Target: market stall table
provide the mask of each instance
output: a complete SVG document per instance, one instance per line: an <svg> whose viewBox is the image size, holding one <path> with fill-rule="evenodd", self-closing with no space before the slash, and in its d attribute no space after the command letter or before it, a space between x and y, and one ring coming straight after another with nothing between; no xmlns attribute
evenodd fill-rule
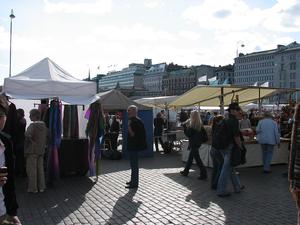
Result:
<svg viewBox="0 0 300 225"><path fill-rule="evenodd" d="M59 151L60 173L61 176L71 175L75 174L76 175L85 175L87 172L89 167L88 164L88 139L86 138L72 139L74 138L62 138L61 143Z"/></svg>
<svg viewBox="0 0 300 225"><path fill-rule="evenodd" d="M256 140L251 140L253 141L249 141L245 142L245 146L247 150L246 159L247 160L246 164L238 166L241 167L245 167L262 166L262 155L260 143L259 145ZM288 157L289 153L288 149L289 143L289 139L285 138L281 138L281 140L280 147L276 146L275 147L273 157L271 164L287 164L288 162ZM200 156L205 166L210 167L212 167L212 160L209 153L210 151L211 145L207 144L202 144L202 145L199 149ZM189 152L187 149L188 147L188 140L183 140L181 150L182 148L182 161L186 162L188 158Z"/></svg>

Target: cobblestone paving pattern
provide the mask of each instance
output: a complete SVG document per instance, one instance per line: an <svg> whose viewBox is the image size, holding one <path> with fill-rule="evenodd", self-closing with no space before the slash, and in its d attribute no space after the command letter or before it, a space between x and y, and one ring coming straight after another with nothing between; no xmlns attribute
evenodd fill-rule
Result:
<svg viewBox="0 0 300 225"><path fill-rule="evenodd" d="M129 180L130 171L128 161L123 160L114 161L104 160L102 164L102 174L96 184L86 177L67 177L57 181L55 187L51 189L47 189L45 193L31 194L26 193L26 179L22 178L17 179L17 192L20 208L18 213L23 225L48 225L57 224L61 225L86 224L94 225L143 224L149 225L154 224L182 224L186 225L199 224L253 225L292 225L296 224L297 215L295 205L288 190L287 178L282 178L282 173L286 171L287 165L272 166L273 174L261 174L261 167L239 169L241 181L247 187L242 193L234 194L227 198L219 198L214 191L210 190L210 180L202 181L197 179L199 172L195 166L187 178L178 174L184 165L181 161L180 153L174 153L166 155L155 153L155 157L140 159L140 184L137 190L125 190L125 182ZM233 186L229 185L231 191Z"/></svg>

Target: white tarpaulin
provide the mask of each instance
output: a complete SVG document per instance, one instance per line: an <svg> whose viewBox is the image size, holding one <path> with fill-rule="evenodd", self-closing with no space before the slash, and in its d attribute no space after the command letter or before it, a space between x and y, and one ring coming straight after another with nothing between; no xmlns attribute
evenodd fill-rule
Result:
<svg viewBox="0 0 300 225"><path fill-rule="evenodd" d="M169 104L178 98L178 96L162 96L158 97L152 97L142 98L134 100L136 102L140 104L145 105L151 107L158 107L163 109L167 108Z"/></svg>
<svg viewBox="0 0 300 225"><path fill-rule="evenodd" d="M36 100L46 98L58 97L63 101L70 104L89 104L95 99L95 95L97 92L96 83L94 82L83 81L76 78L72 76L51 60L49 58L45 58L39 62L20 73L4 80L4 85L3 90L6 95L13 98L24 99L31 99Z"/></svg>
<svg viewBox="0 0 300 225"><path fill-rule="evenodd" d="M232 101L238 98L240 106L242 106L259 99L274 95L276 93L286 93L298 91L300 90L296 89L271 88L266 87L244 86L227 85L223 86L210 86L198 85L180 96L174 101L170 103L171 107L177 108L196 105L205 106L220 106L220 97L224 96L223 97L224 106L228 106Z"/></svg>

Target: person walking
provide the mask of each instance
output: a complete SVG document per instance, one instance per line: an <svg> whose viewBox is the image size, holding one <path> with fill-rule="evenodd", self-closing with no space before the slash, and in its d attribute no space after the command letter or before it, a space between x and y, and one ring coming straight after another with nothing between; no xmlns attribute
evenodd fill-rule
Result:
<svg viewBox="0 0 300 225"><path fill-rule="evenodd" d="M127 110L128 114L128 124L127 145L127 149L129 156L131 171L131 180L125 184L127 184L128 185L124 188L138 188L139 180L139 166L138 164L139 152L146 149L147 147L146 135L146 131L144 125L144 124L141 119L137 116L138 112L138 107L134 105L130 105Z"/></svg>
<svg viewBox="0 0 300 225"><path fill-rule="evenodd" d="M211 180L211 189L215 190L217 189L218 181L221 171L223 164L223 160L224 162L223 156L219 149L217 149L212 146L211 147L210 151L210 155L212 158L213 168ZM220 115L218 115L214 117L212 124L212 137L216 131L218 128L218 127L224 118L224 116Z"/></svg>
<svg viewBox="0 0 300 225"><path fill-rule="evenodd" d="M111 140L111 144L112 150L117 150L118 146L118 138L120 130L120 124L115 115L112 118L112 123L110 127Z"/></svg>
<svg viewBox="0 0 300 225"><path fill-rule="evenodd" d="M195 159L198 166L200 170L200 175L198 179L203 180L207 179L207 172L205 167L200 157L199 153L199 149L202 143L207 141L207 135L202 123L200 116L198 112L194 110L194 111L191 112L191 116L189 121L188 122L183 124L184 128L184 132L187 137L188 137L189 141L189 145L190 151L188 159L184 170L180 172L183 176L188 176L188 174L193 162L193 159Z"/></svg>
<svg viewBox="0 0 300 225"><path fill-rule="evenodd" d="M44 122L40 121L41 113L36 109L32 109L30 112L30 118L32 122L27 129L25 133L25 149L24 151L26 159L26 168L28 179L28 192L31 193L44 192L45 188L46 188L45 184L44 165L43 165L45 149L46 148L48 131L46 126Z"/></svg>
<svg viewBox="0 0 300 225"><path fill-rule="evenodd" d="M267 173L265 174L271 173L270 166L272 159L275 145L280 144L280 137L279 130L277 124L272 118L272 117L271 113L266 111L265 113L264 111L264 118L258 122L257 128L256 129L258 142L261 146L262 151L263 171L263 173Z"/></svg>
<svg viewBox="0 0 300 225"><path fill-rule="evenodd" d="M242 189L239 178L231 165L231 161L232 149L235 147L242 148L241 143L239 125L238 119L240 118L241 110L238 103L233 103L229 104L228 110L229 114L228 113L228 118L224 120L225 126L222 126L224 130L226 128L227 141L227 146L223 149L219 149L223 156L224 161L218 182L217 189L217 195L220 197L226 197L232 195L227 190L227 184L230 177L234 188L235 193L239 193L244 187L243 185Z"/></svg>
<svg viewBox="0 0 300 225"><path fill-rule="evenodd" d="M162 136L164 124L164 118L163 120L162 115L161 113L157 113L157 115L155 119L154 120L154 136L155 146L156 152L159 152L158 141L159 141L161 146L163 146Z"/></svg>

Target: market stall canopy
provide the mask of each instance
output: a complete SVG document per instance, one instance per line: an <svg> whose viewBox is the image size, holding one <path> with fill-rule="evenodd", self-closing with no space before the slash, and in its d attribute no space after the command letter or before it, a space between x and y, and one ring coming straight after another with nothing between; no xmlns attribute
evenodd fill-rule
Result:
<svg viewBox="0 0 300 225"><path fill-rule="evenodd" d="M112 90L104 92L101 92L96 95L100 100L103 109L106 110L127 110L128 106L132 105L136 105L137 106L139 110L152 110L151 108L143 105L139 104L132 100L127 97L118 90L112 89Z"/></svg>
<svg viewBox="0 0 300 225"><path fill-rule="evenodd" d="M92 102L97 92L96 83L94 82L83 81L76 78L72 76L54 62L48 58L46 58L30 67L24 71L16 75L9 78L5 78L3 90L6 95L13 98L26 99L31 99L36 100L40 99L57 97L67 103L72 104L88 104Z"/></svg>
<svg viewBox="0 0 300 225"><path fill-rule="evenodd" d="M203 106L220 106L220 99L222 91L223 91L224 102L224 106L228 106L234 98L235 101L237 97L240 104L242 106L259 99L260 98L264 98L281 92L285 93L299 91L298 89L292 89L274 88L251 86L236 86L232 85L216 86L212 86L198 85L177 98L176 100L170 103L170 107L178 108L188 106L198 105Z"/></svg>
<svg viewBox="0 0 300 225"><path fill-rule="evenodd" d="M178 96L161 96L157 97L149 97L145 98L137 99L134 101L140 104L145 105L151 107L160 108L164 109L169 107L167 106L172 102L178 98Z"/></svg>

